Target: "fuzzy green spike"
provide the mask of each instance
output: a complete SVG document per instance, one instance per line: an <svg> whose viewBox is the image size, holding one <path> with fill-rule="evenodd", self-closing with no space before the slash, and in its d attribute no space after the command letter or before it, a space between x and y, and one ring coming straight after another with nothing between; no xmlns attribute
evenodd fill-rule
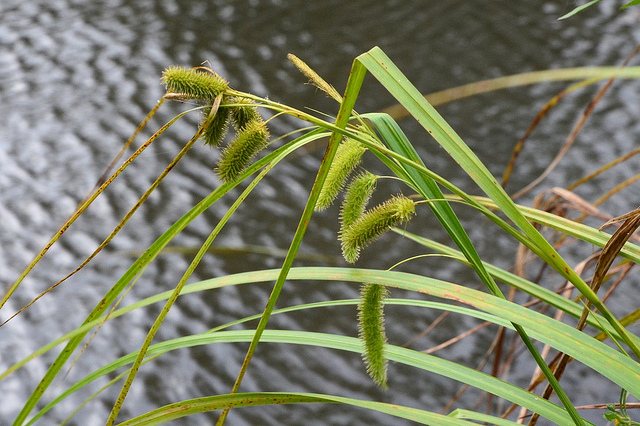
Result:
<svg viewBox="0 0 640 426"><path fill-rule="evenodd" d="M217 168L218 175L226 182L233 180L241 173L255 156L262 150L268 146L269 140L269 133L266 124L263 120L256 120L247 124L244 129L237 133L236 138L232 140L222 153Z"/></svg>
<svg viewBox="0 0 640 426"><path fill-rule="evenodd" d="M360 255L360 251L387 231L393 226L397 226L407 222L415 213L415 202L407 197L401 196L394 196L389 200L367 211L359 218L348 227L344 231L340 236L343 255L346 261L350 263L355 263Z"/></svg>
<svg viewBox="0 0 640 426"><path fill-rule="evenodd" d="M226 107L219 107L215 116L210 123L200 123L207 125L202 136L205 144L215 147L219 146L223 141L228 131L228 126L230 115L230 109ZM203 122L208 119L211 107L208 107L203 110Z"/></svg>
<svg viewBox="0 0 640 426"><path fill-rule="evenodd" d="M359 164L366 149L361 143L355 140L346 138L340 145L337 150L332 164L320 193L316 206L316 210L320 211L329 207L343 188L348 177Z"/></svg>
<svg viewBox="0 0 640 426"><path fill-rule="evenodd" d="M261 116L258 112L254 101L246 98L232 97L226 102L230 104L237 104L242 106L230 107L231 113L231 119L235 129L239 131L245 128L248 123L255 121L262 120Z"/></svg>
<svg viewBox="0 0 640 426"><path fill-rule="evenodd" d="M225 92L228 88L228 82L217 74L176 66L171 66L164 70L162 76L162 81L166 86L168 92L175 93L183 95L187 98L208 101L212 101L220 94Z"/></svg>
<svg viewBox="0 0 640 426"><path fill-rule="evenodd" d="M358 327L359 335L363 342L364 346L363 358L368 374L377 385L384 389L387 389L387 360L384 354L384 346L387 342L384 319L384 300L388 294L388 290L385 286L377 284L363 284L361 287L361 297L358 306Z"/></svg>
<svg viewBox="0 0 640 426"><path fill-rule="evenodd" d="M375 189L378 177L368 171L364 171L353 179L346 191L340 212L340 229L339 234L341 234L364 213L369 200Z"/></svg>

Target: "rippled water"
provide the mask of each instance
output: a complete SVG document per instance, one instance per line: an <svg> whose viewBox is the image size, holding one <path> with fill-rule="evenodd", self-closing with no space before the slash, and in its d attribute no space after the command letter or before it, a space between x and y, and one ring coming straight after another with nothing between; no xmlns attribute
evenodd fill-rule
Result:
<svg viewBox="0 0 640 426"><path fill-rule="evenodd" d="M431 1L427 2L175 1L1 0L0 15L0 282L9 284L87 192L138 121L162 94L159 72L169 64L193 65L207 61L238 88L296 105L335 113L336 106L311 88L286 60L286 52L296 53L339 89L344 86L354 56L379 44L420 90L429 92L485 78L538 69L619 63L640 40L639 11L617 12L617 1L603 1L599 7L566 22L556 20L573 2L491 2ZM218 152L198 146L175 170L96 263L0 331L0 364L4 367L78 324L131 261L130 253L144 250L159 234L219 183L212 172ZM243 390L291 390L340 394L438 410L458 387L438 377L392 364L389 392L377 391L366 376L357 356L301 347L262 345L245 380ZM31 275L7 307L8 315L72 268L99 243L194 131L196 116L177 125L102 197ZM221 247L252 245L286 248L318 164L320 151L313 151L287 162L261 185L218 240ZM171 401L228 391L244 354L245 345L222 345L175 352L153 362L160 368L143 368L122 414L128 416ZM496 174L500 173L516 140L542 103L563 86L556 84L517 89L481 96L441 107L441 112ZM570 157L542 186L548 187L574 179L636 146L640 127L640 84L626 81L613 87L584 131ZM262 310L270 288L262 285L185 297L175 307L157 339L193 333ZM137 347L157 312L155 308L120 319L105 327L63 381L56 382L49 396L96 367ZM315 405L235 410L229 424L389 424L390 418L355 409ZM520 161L511 189L522 187L550 161L591 94L586 91L563 102L535 134ZM336 308L330 311L274 318L273 327L355 334L353 308ZM126 302L173 287L191 258L187 253L162 255L144 274ZM35 362L1 385L0 424L7 424L42 374L50 357ZM251 254L208 256L196 272L197 279L279 265L280 259ZM402 308L388 308L390 341L401 344L424 329L438 313ZM280 305L355 296L358 289L344 284L288 284ZM315 217L304 251L337 257L336 210ZM566 384L577 389L576 404L616 399L615 388L577 368ZM408 122L406 129L432 167L460 184L466 185L444 153ZM225 199L193 223L174 244L196 247L231 203ZM485 235L476 226L471 232L485 258L507 267L512 260L513 243ZM487 330L450 349L444 356L475 365L493 335ZM391 240L363 258L362 266L388 267L412 245ZM459 267L423 262L407 268L474 286L474 276ZM592 201L605 189L636 174L638 161L606 175L579 193ZM455 317L415 345L424 349L470 327L471 321ZM101 424L115 393L110 391L78 414L76 424ZM367 83L357 108L361 111L380 109L392 101L376 84ZM637 183L605 206L607 213L620 214L636 206L640 193ZM82 399L74 397L53 411L44 424L58 424ZM153 120L150 130L158 127L181 108L170 105ZM617 302L622 312L638 305L637 291ZM415 230L445 239L427 218ZM272 124L274 135L294 129L295 123L285 120ZM515 380L527 380L529 365L523 361L511 376ZM478 395L468 393L460 405L472 406ZM209 423L205 417L190 422Z"/></svg>

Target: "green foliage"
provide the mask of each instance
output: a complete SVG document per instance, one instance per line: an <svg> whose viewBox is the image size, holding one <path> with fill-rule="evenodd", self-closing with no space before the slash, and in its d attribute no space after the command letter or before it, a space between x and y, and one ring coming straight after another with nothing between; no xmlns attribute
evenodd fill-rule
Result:
<svg viewBox="0 0 640 426"><path fill-rule="evenodd" d="M595 5L602 0L592 0L581 5L576 7L569 12L557 19L562 20L567 19ZM640 4L640 0L632 0L619 7L622 9L626 9L632 6L638 5Z"/></svg>
<svg viewBox="0 0 640 426"><path fill-rule="evenodd" d="M356 406L427 424L513 424L508 420L475 411L455 410L447 416L401 406L337 396L302 393L237 393L259 341L313 346L360 353L375 384L387 387L387 359L455 380L540 414L554 424L586 423L537 351L533 339L568 355L621 388L620 403L603 414L610 420L633 425L626 408L626 394L640 397L640 364L625 353L592 337L595 333L584 332L529 307L506 300L497 282L534 297L538 303L579 319L584 307L573 300L482 260L451 205L461 200L528 249L562 278L571 282L596 309L585 319L588 327L639 354L640 339L625 327L635 316L619 321L604 303L530 222L558 230L562 235L607 249L611 236L595 228L514 203L474 153L379 48L375 48L355 59L344 97L297 57L291 60L319 88L341 104L335 123L291 107L233 89L212 70L169 67L161 76L168 92L166 99L193 99L205 115L188 146L201 137L210 145L219 146L231 122L237 134L222 153L216 170L224 182L167 229L128 269L90 313L83 324L0 373L1 381L62 343L66 344L23 406L14 423L19 426L36 421L74 392L86 391L86 386L99 378L110 377L109 388L127 376L107 423L114 424L140 366L173 350L220 343L251 342L231 393L177 402L127 420L124 424L150 424L215 410L223 410L218 422L222 425L230 408L256 405L323 402ZM281 268L219 277L190 285L186 283L216 238L248 196L274 167L301 147L329 136L329 144ZM513 384L455 362L386 343L384 303L445 311L481 319L516 332L562 401L561 407ZM326 209L340 193L367 149L420 201L399 195L367 211L368 201L382 181L366 170L355 177L347 188L340 211L340 239L345 260L354 263L362 250L388 230L470 267L488 288L488 293L433 278L427 272L420 274L384 270L328 267L292 268L314 210ZM242 318L203 333L153 343L153 339L179 295L230 286L276 281L263 312L256 317ZM274 309L285 282L294 280L363 283L358 307L358 338L330 334L266 329L271 315L346 305L356 302L335 300ZM107 363L70 386L48 403L42 401L43 394L79 351L85 335L106 321L161 301L165 303L139 350ZM117 309L110 309L167 245L195 219L253 174L253 179L216 224L174 289ZM489 198L468 194L429 169L395 121L387 114L356 114L353 109L366 72L372 74L425 129ZM289 114L315 127L254 162L255 156L269 144L269 129L256 108L267 107L279 114ZM416 214L417 202L427 204L458 250L399 228ZM78 210L2 297L7 302L24 277L83 210ZM442 300L386 299L388 286ZM640 263L640 246L627 242L618 251L628 262ZM254 330L224 330L256 319L260 321ZM139 155L140 150L106 181L110 182ZM599 70L597 76L621 75L621 70ZM147 146L169 127L167 123L142 146ZM582 74L572 69L573 76L594 77L593 70ZM28 419L36 406L42 407L35 417Z"/></svg>

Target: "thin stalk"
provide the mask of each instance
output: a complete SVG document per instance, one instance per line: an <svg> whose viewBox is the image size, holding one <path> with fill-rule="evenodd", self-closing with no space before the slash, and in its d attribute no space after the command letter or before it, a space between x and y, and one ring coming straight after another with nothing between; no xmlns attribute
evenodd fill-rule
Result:
<svg viewBox="0 0 640 426"><path fill-rule="evenodd" d="M134 152L125 162L88 197L80 204L74 212L52 237L49 241L34 258L15 281L13 282L0 301L0 310L17 289L24 279L35 266L64 233L106 188L153 142L183 115L196 109L191 109L175 117L162 127Z"/></svg>
<svg viewBox="0 0 640 426"><path fill-rule="evenodd" d="M262 179L271 168L267 167L261 172L241 194L214 228L194 257L191 263L176 286L155 320L138 352L136 359L133 364L116 400L106 423L106 425L111 426L115 423L123 403L142 363L149 347L169 311L177 299L184 286L191 275L209 249L211 245L220 232L237 209ZM217 112L223 96L219 95L216 99L211 109L210 114L207 120L210 121ZM188 145L193 143L198 140L206 125L205 123L190 140Z"/></svg>
<svg viewBox="0 0 640 426"><path fill-rule="evenodd" d="M97 181L93 190L96 190L107 178L111 170L115 167L117 163L140 133L146 126L166 100L167 98L164 96L158 100L154 106L138 125L130 137L125 142L119 151L108 166L105 169Z"/></svg>
<svg viewBox="0 0 640 426"><path fill-rule="evenodd" d="M129 220L168 174L192 147L197 140L192 138L180 151L165 168L150 186L130 209L111 232L95 250L72 271L39 294L6 320L0 324L2 326L18 315L25 311L45 295L52 291L83 268L108 245L126 224ZM176 115L176 119L181 117L189 111Z"/></svg>

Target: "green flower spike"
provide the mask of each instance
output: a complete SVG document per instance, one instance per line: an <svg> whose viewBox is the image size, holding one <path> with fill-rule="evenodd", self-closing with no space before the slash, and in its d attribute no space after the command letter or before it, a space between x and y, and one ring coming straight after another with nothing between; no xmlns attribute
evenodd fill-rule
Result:
<svg viewBox="0 0 640 426"><path fill-rule="evenodd" d="M361 250L383 234L393 226L397 226L407 222L415 213L415 202L407 197L401 196L394 196L389 200L367 211L359 218L346 228L340 236L343 255L346 261L350 263L355 263L359 256Z"/></svg>
<svg viewBox="0 0 640 426"><path fill-rule="evenodd" d="M340 211L340 229L339 234L341 234L364 213L368 202L375 189L378 177L368 171L364 171L353 179L346 191Z"/></svg>
<svg viewBox="0 0 640 426"><path fill-rule="evenodd" d="M231 112L229 108L220 106L214 118L207 125L206 121L208 118L212 107L208 107L203 110L203 123L206 127L202 135L205 144L215 147L219 146L223 141L228 131L228 125Z"/></svg>
<svg viewBox="0 0 640 426"><path fill-rule="evenodd" d="M233 97L229 99L227 103L242 105L238 106L230 107L231 115L231 119L235 129L239 131L245 128L248 123L255 121L262 120L262 118L258 112L254 101L245 98Z"/></svg>
<svg viewBox="0 0 640 426"><path fill-rule="evenodd" d="M334 159L318 198L316 205L316 210L320 211L329 207L343 188L345 183L349 176L359 164L366 149L360 142L352 139L345 139L337 149Z"/></svg>
<svg viewBox="0 0 640 426"><path fill-rule="evenodd" d="M238 132L235 139L231 141L222 153L217 168L218 175L226 182L232 181L243 171L254 157L261 151L268 146L269 140L269 133L266 124L263 120L256 120L247 124L242 130Z"/></svg>
<svg viewBox="0 0 640 426"><path fill-rule="evenodd" d="M387 342L384 319L384 300L388 293L386 286L375 284L363 284L361 287L361 297L358 306L358 327L359 335L362 340L364 345L363 358L367 372L374 382L383 389L387 389L387 360L384 355L384 346Z"/></svg>
<svg viewBox="0 0 640 426"><path fill-rule="evenodd" d="M182 95L186 98L207 101L212 101L221 93L225 92L228 88L228 82L217 74L178 66L171 66L164 70L162 76L162 81L166 86L168 92L175 93Z"/></svg>

